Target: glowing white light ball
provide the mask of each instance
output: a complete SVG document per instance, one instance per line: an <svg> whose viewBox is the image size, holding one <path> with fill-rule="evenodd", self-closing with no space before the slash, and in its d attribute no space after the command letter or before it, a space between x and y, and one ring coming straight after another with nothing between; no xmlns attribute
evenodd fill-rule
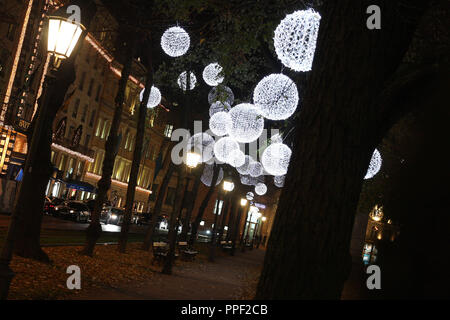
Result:
<svg viewBox="0 0 450 320"><path fill-rule="evenodd" d="M207 162L214 157L214 138L209 135L209 134L202 132L204 133L199 133L195 134L188 140L187 149L190 150L193 148L195 149L193 150L200 154L202 158L201 159L202 162Z"/></svg>
<svg viewBox="0 0 450 320"><path fill-rule="evenodd" d="M248 173L248 168L250 163L254 161L252 157L248 155L245 155L245 160L244 164L236 168L238 172L242 175L247 175Z"/></svg>
<svg viewBox="0 0 450 320"><path fill-rule="evenodd" d="M159 89L153 86L152 86L149 97L147 105L147 108L153 108L160 104L161 100L161 93ZM143 94L145 89L143 89L140 93L140 101L144 100L143 99Z"/></svg>
<svg viewBox="0 0 450 320"><path fill-rule="evenodd" d="M364 178L365 179L369 179L373 177L378 173L381 168L382 162L382 160L380 152L376 149L375 149L372 156L367 172Z"/></svg>
<svg viewBox="0 0 450 320"><path fill-rule="evenodd" d="M184 55L188 51L190 44L190 38L187 32L183 28L179 27L171 27L164 32L161 38L161 46L164 52L168 55L172 57L178 57Z"/></svg>
<svg viewBox="0 0 450 320"><path fill-rule="evenodd" d="M274 45L277 56L284 66L297 71L310 71L312 67L321 17L318 13L311 9L306 10L300 10L286 16L277 27L274 34Z"/></svg>
<svg viewBox="0 0 450 320"><path fill-rule="evenodd" d="M220 85L211 89L208 95L208 100L209 104L212 104L217 101L225 102L229 105L231 106L234 102L234 94L230 88L226 86L222 85Z"/></svg>
<svg viewBox="0 0 450 320"><path fill-rule="evenodd" d="M222 67L217 63L211 63L204 68L203 73L203 78L206 83L210 86L216 86L223 82L224 78L224 77L219 74L223 71Z"/></svg>
<svg viewBox="0 0 450 320"><path fill-rule="evenodd" d="M257 185L255 184L259 183L258 179L249 175L240 175L240 180L242 184L247 185Z"/></svg>
<svg viewBox="0 0 450 320"><path fill-rule="evenodd" d="M209 111L209 115L210 117L214 114L218 112L227 112L229 111L231 107L230 106L227 102L215 101L210 107Z"/></svg>
<svg viewBox="0 0 450 320"><path fill-rule="evenodd" d="M246 197L246 199L251 201L252 200L254 199L254 195L253 192L247 192Z"/></svg>
<svg viewBox="0 0 450 320"><path fill-rule="evenodd" d="M257 185L256 183L255 189L255 193L261 196L265 194L267 191L267 186L263 183L258 183Z"/></svg>
<svg viewBox="0 0 450 320"><path fill-rule="evenodd" d="M274 176L274 182L275 186L279 187L280 188L284 186L285 180L285 175L281 175L283 176Z"/></svg>
<svg viewBox="0 0 450 320"><path fill-rule="evenodd" d="M292 152L290 148L286 145L281 143L273 143L266 148L262 154L261 161L263 165L265 170L270 174L276 176L282 175L286 174L289 164L290 159Z"/></svg>
<svg viewBox="0 0 450 320"><path fill-rule="evenodd" d="M229 160L230 155L233 150L239 149L239 145L236 141L229 137L223 137L215 143L214 148L214 152L215 156L218 160L222 162L227 163Z"/></svg>
<svg viewBox="0 0 450 320"><path fill-rule="evenodd" d="M210 117L209 123L209 127L212 133L213 133L218 136L223 136L227 134L227 129L231 124L231 119L230 115L226 112L218 112L214 114Z"/></svg>
<svg viewBox="0 0 450 320"><path fill-rule="evenodd" d="M253 177L258 177L262 175L263 173L263 167L261 163L257 161L254 161L250 163L248 167L248 174Z"/></svg>
<svg viewBox="0 0 450 320"><path fill-rule="evenodd" d="M187 72L185 71L179 75L177 82L179 87L184 91L186 91L187 85ZM190 80L189 90L193 90L194 89L197 82L197 80L195 74L192 72L190 72L190 77L189 82Z"/></svg>
<svg viewBox="0 0 450 320"><path fill-rule="evenodd" d="M296 84L288 77L282 74L272 74L265 77L259 82L254 91L253 98L254 103L264 117L271 120L283 120L289 118L295 111L298 105L299 97Z"/></svg>
<svg viewBox="0 0 450 320"><path fill-rule="evenodd" d="M213 177L213 165L205 165L201 178L200 177L201 182L207 186L211 186ZM222 181L224 173L222 168L221 167L217 178L216 185L218 185Z"/></svg>
<svg viewBox="0 0 450 320"><path fill-rule="evenodd" d="M231 150L228 162L231 166L235 167L239 167L243 165L245 162L245 155L240 149L236 149L232 151Z"/></svg>
<svg viewBox="0 0 450 320"><path fill-rule="evenodd" d="M232 108L228 113L231 118L231 122L227 128L228 133L232 138L241 143L247 143L251 142L255 140L260 136L263 131L264 127L264 120L259 111L254 105L246 103L242 103Z"/></svg>

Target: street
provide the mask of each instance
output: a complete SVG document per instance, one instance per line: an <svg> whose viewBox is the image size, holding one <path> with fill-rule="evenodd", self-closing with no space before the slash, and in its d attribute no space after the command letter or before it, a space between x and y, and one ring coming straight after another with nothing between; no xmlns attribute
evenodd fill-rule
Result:
<svg viewBox="0 0 450 320"><path fill-rule="evenodd" d="M89 223L79 223L72 221L59 218L52 217L44 214L42 224L42 229L63 230L80 231L84 230L88 227ZM102 223L102 231L107 232L120 232L121 227L116 225L110 224L106 224ZM147 226L145 225L137 226L139 225L132 224L130 227L130 233L145 233ZM9 226L10 216L4 215L0 215L0 228L6 228Z"/></svg>

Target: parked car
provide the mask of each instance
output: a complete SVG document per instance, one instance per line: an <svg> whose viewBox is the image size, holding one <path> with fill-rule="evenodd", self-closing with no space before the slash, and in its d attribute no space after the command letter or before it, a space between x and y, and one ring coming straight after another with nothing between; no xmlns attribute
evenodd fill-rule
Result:
<svg viewBox="0 0 450 320"><path fill-rule="evenodd" d="M102 211L100 220L104 222L106 223L104 224L110 224L121 225L123 221L124 211L124 210L117 208L109 206L105 206Z"/></svg>
<svg viewBox="0 0 450 320"><path fill-rule="evenodd" d="M138 225L147 225L150 223L151 217L152 215L149 213L138 213L133 216L133 220L132 222Z"/></svg>
<svg viewBox="0 0 450 320"><path fill-rule="evenodd" d="M51 198L47 197L45 198L44 209L44 213L54 216L58 216L58 207L64 203L64 200L59 198Z"/></svg>
<svg viewBox="0 0 450 320"><path fill-rule="evenodd" d="M88 221L90 217L90 213L89 209L87 205L80 201L66 201L61 205L57 206L57 210L60 216L61 216L67 219L73 220L79 222L88 222Z"/></svg>

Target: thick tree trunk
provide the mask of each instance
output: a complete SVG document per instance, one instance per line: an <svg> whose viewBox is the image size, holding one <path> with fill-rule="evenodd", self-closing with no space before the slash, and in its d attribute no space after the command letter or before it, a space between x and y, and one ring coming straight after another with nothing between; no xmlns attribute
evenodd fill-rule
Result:
<svg viewBox="0 0 450 320"><path fill-rule="evenodd" d="M384 82L395 70L406 50L417 23L417 19L411 19L406 8L401 6L401 1L379 1L382 9L382 30L368 30L365 25L367 2L346 0L338 2L326 2L323 9L316 56L303 102L300 119L298 123L291 162L268 244L265 260L256 295L256 299L338 299L351 267L349 248L354 216L362 184L373 150L378 142L376 115L378 111L372 100L380 93ZM414 1L411 7L423 8L427 1ZM411 12L420 16L421 12Z"/></svg>
<svg viewBox="0 0 450 320"><path fill-rule="evenodd" d="M199 208L198 211L197 215L192 225L191 234L190 236L188 245L192 248L193 247L197 237L198 228L200 223L202 220L204 212L216 187L217 178L218 178L220 170L220 167L214 163L214 167L212 181L211 185L208 190L208 191Z"/></svg>
<svg viewBox="0 0 450 320"><path fill-rule="evenodd" d="M12 217L13 221L17 218L17 225L14 249L15 253L21 256L42 261L49 261L48 256L42 250L40 246L40 235L45 193L46 187L52 172L53 167L50 160L52 137L52 124L58 110L63 103L68 87L72 84L75 79L75 71L73 63L73 59L64 62L54 78L51 76L46 76L45 87L45 95L41 100L38 116L33 120L33 133L29 135L30 139L30 144L32 139L36 139L37 144L37 148L28 152L27 159L26 175L21 183L20 188L17 194L15 209ZM37 122L40 122L41 130L37 130ZM45 109L42 105L46 105Z"/></svg>
<svg viewBox="0 0 450 320"><path fill-rule="evenodd" d="M176 244L176 240L178 231L178 227L177 218L179 212L181 211L182 203L181 199L182 199L186 182L186 168L182 165L178 173L178 178L176 190L176 199L179 199L175 203L172 211L170 216L168 237L169 243L169 249L168 254L163 267L162 273L167 274L172 274L172 269L173 263L175 256Z"/></svg>
<svg viewBox="0 0 450 320"><path fill-rule="evenodd" d="M153 84L153 70L148 66L147 77L143 97L139 110L139 114L133 159L126 197L125 213L124 216L119 239L118 251L125 254L131 219L137 181L142 154L143 143L145 131L145 123L147 112L147 104L149 97L151 88Z"/></svg>
<svg viewBox="0 0 450 320"><path fill-rule="evenodd" d="M152 245L153 239L153 235L157 220L162 208L164 197L169 183L173 173L175 169L175 165L169 160L168 168L165 175L158 192L156 201L154 209L152 213L151 221L149 223L142 246L142 250L148 251Z"/></svg>
<svg viewBox="0 0 450 320"><path fill-rule="evenodd" d="M125 91L128 79L131 73L133 59L136 46L136 33L133 28L130 32L130 41L125 43L123 49L126 54L124 65L119 82L118 91L115 100L115 107L114 114L108 138L105 144L105 155L102 170L102 178L97 182L98 188L97 197L95 202L94 209L91 215L91 222L86 231L86 243L84 248L81 253L88 256L93 256L95 244L100 236L102 229L100 223L100 216L104 202L107 200L107 193L111 185L111 177L113 170L116 154L116 147L118 140L118 132L122 115Z"/></svg>

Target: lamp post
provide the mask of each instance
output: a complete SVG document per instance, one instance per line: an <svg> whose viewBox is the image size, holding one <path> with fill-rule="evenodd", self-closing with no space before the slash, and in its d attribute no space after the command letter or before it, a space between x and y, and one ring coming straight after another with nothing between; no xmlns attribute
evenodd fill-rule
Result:
<svg viewBox="0 0 450 320"><path fill-rule="evenodd" d="M81 23L67 18L68 13L63 10L58 10L62 15L49 16L48 25L48 35L47 52L50 56L50 68L49 73L45 75L44 88L38 114L35 122L26 160L24 167L23 174L22 183L19 187L16 197L15 206L8 231L0 258L0 299L7 299L10 284L14 274L9 265L12 258L15 242L17 232L20 221L24 219L21 210L17 210L17 206L24 200L25 194L24 188L33 183L31 174L32 170L38 170L35 165L34 161L37 154L42 136L46 128L46 119L48 106L53 87L56 81L55 73L60 66L62 60L69 58L79 40L81 35L85 28Z"/></svg>

